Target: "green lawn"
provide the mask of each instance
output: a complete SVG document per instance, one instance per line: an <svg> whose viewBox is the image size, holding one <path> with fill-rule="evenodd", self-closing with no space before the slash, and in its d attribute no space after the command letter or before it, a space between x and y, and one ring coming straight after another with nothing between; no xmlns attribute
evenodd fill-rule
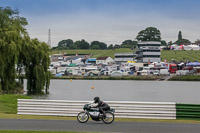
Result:
<svg viewBox="0 0 200 133"><path fill-rule="evenodd" d="M168 80L173 81L200 81L200 75L183 75L181 76L175 76Z"/></svg>
<svg viewBox="0 0 200 133"><path fill-rule="evenodd" d="M0 95L0 113L12 114L16 114L17 112L17 99L28 99L32 98L27 96L21 95Z"/></svg>
<svg viewBox="0 0 200 133"><path fill-rule="evenodd" d="M109 56L113 58L114 58L114 54L117 53L132 52L134 51L128 48L119 48L121 49L109 50L90 50L92 49L84 50L56 50L52 51L52 54L57 54L61 53L70 54L90 54L94 55L92 57L96 58L102 56Z"/></svg>
<svg viewBox="0 0 200 133"><path fill-rule="evenodd" d="M92 57L96 58L102 56L109 56L113 58L115 53L123 53L136 51L136 49L132 50L128 48L119 48L121 49L109 50L90 50L92 49L86 50L56 50L52 51L52 54L64 53L69 54L90 54L94 55ZM170 50L172 51L164 50L165 51L161 51L161 58L163 62L166 59L168 62L172 60L170 59L174 59L178 61L188 61L186 60L195 61L200 61L200 51L178 51Z"/></svg>
<svg viewBox="0 0 200 133"><path fill-rule="evenodd" d="M186 60L195 61L199 61L200 63L200 51L175 51L173 50L169 51L165 51L165 50L161 52L161 57L163 62L165 59L169 62L170 61L172 60L170 59L174 59L178 61L188 61Z"/></svg>
<svg viewBox="0 0 200 133"><path fill-rule="evenodd" d="M0 133L79 133L77 132L73 132L65 131L67 132L63 131L22 131L8 130L0 130ZM88 131L87 133L89 133ZM85 133L86 133L86 132L85 131ZM91 132L90 131L90 133L91 133Z"/></svg>

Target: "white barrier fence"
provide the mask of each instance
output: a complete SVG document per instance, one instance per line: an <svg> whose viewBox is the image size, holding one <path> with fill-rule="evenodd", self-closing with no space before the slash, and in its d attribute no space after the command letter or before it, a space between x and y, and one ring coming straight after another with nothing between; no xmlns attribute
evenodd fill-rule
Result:
<svg viewBox="0 0 200 133"><path fill-rule="evenodd" d="M107 103L113 108L115 109L115 116L119 118L139 118L158 119L176 119L176 108L175 103L167 102L142 102L122 101L104 101ZM31 115L40 115L61 116L76 116L79 112L83 111L83 106L87 103L92 102L90 101L80 101L60 100L49 100L29 99L18 99L18 114Z"/></svg>

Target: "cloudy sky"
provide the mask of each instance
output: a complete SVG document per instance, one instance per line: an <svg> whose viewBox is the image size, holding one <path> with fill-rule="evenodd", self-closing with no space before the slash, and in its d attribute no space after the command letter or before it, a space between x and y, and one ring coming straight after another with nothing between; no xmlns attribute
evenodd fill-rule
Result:
<svg viewBox="0 0 200 133"><path fill-rule="evenodd" d="M48 42L48 29L51 29L51 45L56 46L60 40L67 39L79 40L84 39L89 42L96 40L104 42L108 44L120 44L125 40L129 39L134 40L138 33L140 31L150 26L158 28L161 32L162 39L168 42L177 40L178 33L181 29L184 38L191 40L193 42L198 39L200 39L200 8L199 10L200 0L0 0L0 6L4 7L9 6L20 11L20 16L26 17L29 23L27 27L29 34L32 38L37 38L42 41Z"/></svg>

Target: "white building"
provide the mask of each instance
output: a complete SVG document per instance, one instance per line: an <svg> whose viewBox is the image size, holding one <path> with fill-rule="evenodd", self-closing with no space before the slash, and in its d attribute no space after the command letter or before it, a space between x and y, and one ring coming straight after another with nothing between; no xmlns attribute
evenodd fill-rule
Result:
<svg viewBox="0 0 200 133"><path fill-rule="evenodd" d="M138 62L145 62L143 63L152 62L160 62L161 60L160 55L161 57L160 47L161 43L160 42L152 41L146 41L142 42L138 42L137 49L136 55L137 54L136 58Z"/></svg>
<svg viewBox="0 0 200 133"><path fill-rule="evenodd" d="M110 57L106 56L104 57L98 57L96 60L96 64L103 64L108 65L114 63L114 60Z"/></svg>
<svg viewBox="0 0 200 133"><path fill-rule="evenodd" d="M116 53L115 56L115 62L119 64L120 63L130 61L135 61L133 60L134 58L134 54L132 53Z"/></svg>

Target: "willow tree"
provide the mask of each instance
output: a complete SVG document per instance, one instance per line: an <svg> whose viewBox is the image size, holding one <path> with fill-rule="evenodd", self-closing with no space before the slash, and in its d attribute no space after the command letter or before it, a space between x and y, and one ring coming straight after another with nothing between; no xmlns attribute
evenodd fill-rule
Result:
<svg viewBox="0 0 200 133"><path fill-rule="evenodd" d="M16 71L15 66L17 66L20 75L20 69L25 68L26 75L27 81L27 89L30 94L40 94L44 92L48 93L48 91L50 80L50 72L47 70L50 63L49 56L49 48L46 43L42 43L35 39L31 40L26 31L25 26L28 24L25 18L19 16L18 10L13 10L7 6L6 8L0 7L0 80L1 84L0 85L0 89L8 93L15 88L16 83L15 79L16 75Z"/></svg>
<svg viewBox="0 0 200 133"><path fill-rule="evenodd" d="M14 88L16 82L15 81L15 76L16 74L15 69L15 65L17 61L19 53L21 50L21 46L24 36L27 36L27 33L25 27L27 24L27 22L25 18L21 17L18 15L18 11L14 10L10 9L12 8L6 7L7 8L0 7L0 78L1 82L0 89L8 93Z"/></svg>
<svg viewBox="0 0 200 133"><path fill-rule="evenodd" d="M20 54L20 58L19 60L23 66L24 66L27 80L27 89L29 94L37 94L48 93L48 90L50 82L50 73L48 70L48 68L50 63L49 54L49 47L46 43L42 42L40 42L36 39L32 39L34 40L25 41L25 43L23 43L23 50Z"/></svg>

